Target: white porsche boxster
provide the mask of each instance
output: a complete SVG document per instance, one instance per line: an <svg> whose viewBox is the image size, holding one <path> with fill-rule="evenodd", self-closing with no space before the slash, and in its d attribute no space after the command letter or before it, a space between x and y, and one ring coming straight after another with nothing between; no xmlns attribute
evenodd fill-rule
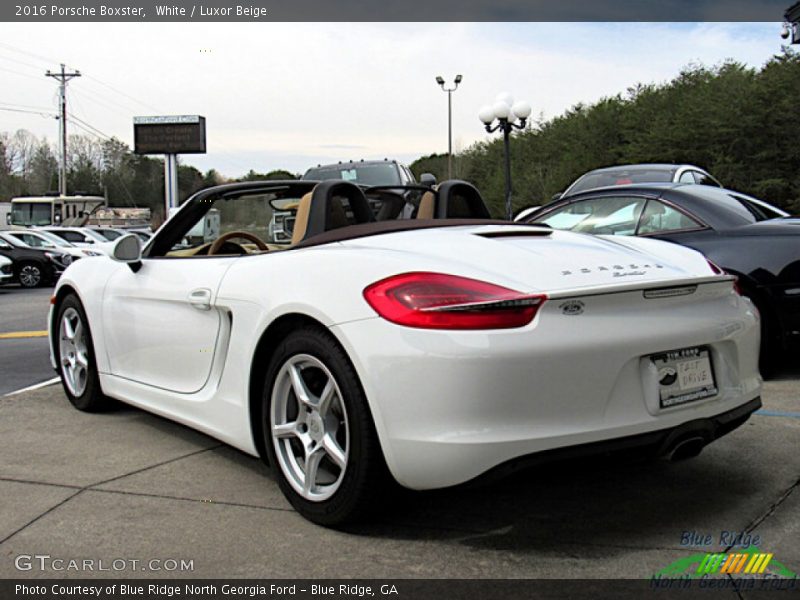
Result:
<svg viewBox="0 0 800 600"><path fill-rule="evenodd" d="M738 294L735 281L693 250L663 242L631 237L598 237L492 220L476 188L462 182L446 182L413 204L414 219L398 220L408 196L388 190L364 190L349 182L268 181L222 185L196 193L143 248L134 234L118 239L112 257L74 263L58 281L50 314L51 354L69 401L80 410L101 410L113 398L185 424L272 464L283 492L302 516L328 526L351 520L374 505L383 483L392 482L417 490L450 486L540 460L640 447L658 457L689 458L715 439L741 425L760 405L761 378L758 371L759 317L751 302ZM292 244L278 247L265 241L272 213L279 210L293 213ZM220 234L215 240L191 237L211 209L219 210Z"/></svg>

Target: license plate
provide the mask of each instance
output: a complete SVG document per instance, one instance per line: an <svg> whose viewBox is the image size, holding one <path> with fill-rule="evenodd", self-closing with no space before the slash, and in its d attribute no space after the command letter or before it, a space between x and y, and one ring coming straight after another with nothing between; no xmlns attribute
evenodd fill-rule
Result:
<svg viewBox="0 0 800 600"><path fill-rule="evenodd" d="M661 408L668 408L713 396L718 393L708 347L693 347L661 353L650 357L658 372L660 403Z"/></svg>

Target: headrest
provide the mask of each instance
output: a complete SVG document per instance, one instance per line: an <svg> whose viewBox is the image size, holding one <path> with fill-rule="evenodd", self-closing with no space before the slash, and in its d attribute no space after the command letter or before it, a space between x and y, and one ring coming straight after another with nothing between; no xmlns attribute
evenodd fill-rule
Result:
<svg viewBox="0 0 800 600"><path fill-rule="evenodd" d="M297 209L292 234L291 245L295 245L304 239L307 230L312 196L313 190L304 195L300 200Z"/></svg>
<svg viewBox="0 0 800 600"><path fill-rule="evenodd" d="M463 218L490 219L491 215L479 191L472 185L464 181L457 180L445 181L438 186L438 197L435 210L435 218L441 219L446 218Z"/></svg>
<svg viewBox="0 0 800 600"><path fill-rule="evenodd" d="M293 244L333 229L353 224L367 223L374 221L374 216L367 200L361 188L352 183L340 180L327 180L316 185L310 194L310 198L306 203L306 196L301 200L292 240ZM300 219L305 204L307 205L308 215L305 221L305 230L298 231L298 226L302 227Z"/></svg>

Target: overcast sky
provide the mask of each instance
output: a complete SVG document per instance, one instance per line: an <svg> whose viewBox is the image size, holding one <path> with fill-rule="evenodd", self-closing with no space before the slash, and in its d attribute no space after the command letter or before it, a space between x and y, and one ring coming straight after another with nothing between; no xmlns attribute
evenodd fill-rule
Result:
<svg viewBox="0 0 800 600"><path fill-rule="evenodd" d="M478 109L504 90L533 105L534 116L554 117L579 102L591 103L605 96L622 93L633 84L668 81L689 63L716 64L729 58L757 67L781 50L780 23L690 23L686 24L604 23L421 23L295 24L273 23L165 23L19 24L1 23L0 28L0 108L56 111L57 83L43 74L63 62L85 75L68 84L69 111L98 130L132 145L133 115L201 114L207 118L207 155L185 155L182 160L204 171L212 167L228 176L283 168L299 173L316 163L350 159L393 157L407 161L447 149L447 98L434 81L439 74L449 81L458 73L464 80L453 96L454 149L459 150L487 136L477 118ZM0 132L24 129L56 141L57 121L34 114L0 110Z"/></svg>

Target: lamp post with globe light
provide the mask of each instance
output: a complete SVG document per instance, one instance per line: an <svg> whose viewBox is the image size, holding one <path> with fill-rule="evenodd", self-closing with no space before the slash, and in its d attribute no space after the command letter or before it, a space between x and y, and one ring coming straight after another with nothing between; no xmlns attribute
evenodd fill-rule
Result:
<svg viewBox="0 0 800 600"><path fill-rule="evenodd" d="M512 96L506 92L497 95L494 104L483 106L479 112L479 119L483 122L488 133L492 133L498 130L502 130L504 138L505 162L505 179L506 189L505 198L506 218L510 221L513 217L511 182L510 147L510 133L515 129L523 129L531 112L531 106L525 101L514 102ZM493 125L495 119L497 123Z"/></svg>

